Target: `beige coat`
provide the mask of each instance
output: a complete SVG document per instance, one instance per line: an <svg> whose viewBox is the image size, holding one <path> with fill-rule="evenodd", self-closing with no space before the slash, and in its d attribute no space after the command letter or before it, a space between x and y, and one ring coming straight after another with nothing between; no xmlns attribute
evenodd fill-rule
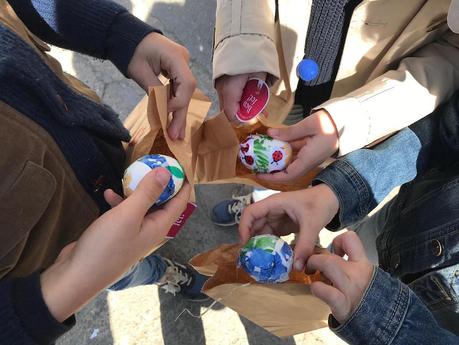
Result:
<svg viewBox="0 0 459 345"><path fill-rule="evenodd" d="M449 98L459 86L459 36L449 31L446 20L451 0L363 0L353 13L331 100L320 106L330 113L338 129L340 141L340 155L353 151L409 125L432 112L439 104ZM217 9L213 69L214 77L259 71L269 72L268 82L274 83L271 109L276 109L275 117L280 121L285 117L293 102L293 93L298 82L295 72L296 65L303 58L306 33L312 0L279 0L278 21L274 22L276 10L275 1L263 0L218 0Z"/></svg>

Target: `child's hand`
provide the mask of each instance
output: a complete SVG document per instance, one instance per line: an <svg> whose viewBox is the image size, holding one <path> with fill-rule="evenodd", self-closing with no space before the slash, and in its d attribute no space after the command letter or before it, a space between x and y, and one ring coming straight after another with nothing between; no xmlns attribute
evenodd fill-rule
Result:
<svg viewBox="0 0 459 345"><path fill-rule="evenodd" d="M349 231L335 238L333 242L334 251L337 255L322 254L312 255L307 262L307 266L308 270L314 271L318 270L323 274L332 282L332 286L326 284L322 282L314 282L311 286L312 293L330 306L332 313L336 320L342 324L350 317L360 303L364 293L369 285L373 273L374 267L367 258L362 244L357 235L353 232ZM348 255L348 262L341 257L345 255Z"/></svg>
<svg viewBox="0 0 459 345"><path fill-rule="evenodd" d="M128 66L128 76L134 80L147 92L150 86L162 85L158 77L161 73L171 80L172 96L168 103L168 111L173 113L173 118L168 129L168 133L172 140L184 138L185 133L187 109L193 93L196 87L196 81L188 65L189 59L189 53L186 48L157 33L150 33L138 45Z"/></svg>
<svg viewBox="0 0 459 345"><path fill-rule="evenodd" d="M319 110L298 123L289 127L279 128L272 128L268 130L268 134L274 138L285 141L290 143L294 151L297 151L297 155L284 171L273 174L262 174L257 176L261 179L272 182L290 182L303 175L322 163L336 152L339 146L338 135L333 121L329 115L325 110Z"/></svg>
<svg viewBox="0 0 459 345"><path fill-rule="evenodd" d="M299 232L294 251L295 256L294 261L294 268L299 271L303 270L306 261L313 252L314 247L319 231L331 221L338 211L339 207L339 202L332 190L326 184L321 184L314 187L299 191L282 193L276 194L249 206L244 211L240 221L239 230L241 241L244 243L254 236L261 234L273 234L280 236Z"/></svg>
<svg viewBox="0 0 459 345"><path fill-rule="evenodd" d="M237 121L236 114L239 109L241 99L244 87L249 79L254 78L266 80L267 74L266 72L259 72L255 73L250 73L235 75L225 75L218 78L215 82L215 87L218 94L220 107L225 113L229 121L233 122Z"/></svg>
<svg viewBox="0 0 459 345"><path fill-rule="evenodd" d="M185 208L188 201L191 189L189 184L185 183L180 192L160 209L147 214L147 212L161 194L170 179L170 175L166 169L160 168L148 173L142 180L132 195L123 201L114 200L115 206L91 224L77 241L64 248L55 263L41 274L41 286L44 299L52 315L59 321L65 320L106 287L113 283L125 272L142 258L150 254L151 250L161 242L174 222Z"/></svg>

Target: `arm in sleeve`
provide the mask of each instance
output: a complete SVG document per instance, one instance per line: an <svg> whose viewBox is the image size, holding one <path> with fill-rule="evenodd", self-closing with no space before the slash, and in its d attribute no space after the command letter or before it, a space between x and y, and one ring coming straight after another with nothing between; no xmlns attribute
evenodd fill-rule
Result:
<svg viewBox="0 0 459 345"><path fill-rule="evenodd" d="M431 113L442 103L451 97L459 85L459 36L449 31L436 41L427 45L416 52L411 56L403 59L397 68L386 73L346 96L333 99L318 107L328 110L335 123L338 131L340 144L339 155L343 155L370 144L411 124Z"/></svg>
<svg viewBox="0 0 459 345"><path fill-rule="evenodd" d="M122 73L126 74L128 64L138 44L149 33L158 31L132 15L123 7L111 1L105 0L80 0L76 1L60 0L8 0L18 16L31 31L40 38L51 44L83 53L99 58L110 59Z"/></svg>
<svg viewBox="0 0 459 345"><path fill-rule="evenodd" d="M313 184L325 183L333 190L340 203L339 213L327 227L331 230L337 230L353 224L362 219L376 207L394 188L410 181L432 168L451 163L459 158L459 91L447 103L437 108L435 112L400 131L383 142L373 147L354 151L340 158L322 171L314 180Z"/></svg>
<svg viewBox="0 0 459 345"><path fill-rule="evenodd" d="M235 75L256 72L268 72L268 83L272 84L280 75L278 57L275 40L275 17L276 5L274 0L253 0L249 1L239 0L217 0L216 25L214 39L213 74L213 81L224 75Z"/></svg>
<svg viewBox="0 0 459 345"><path fill-rule="evenodd" d="M358 307L346 322L340 325L331 314L329 321L329 328L341 338L350 344L356 345L369 343L369 339L373 339L370 343L379 345L388 344L392 345L417 344L459 344L459 338L445 329L441 328L427 308L411 289L379 268L375 268L372 279Z"/></svg>
<svg viewBox="0 0 459 345"><path fill-rule="evenodd" d="M0 345L43 345L53 344L57 338L69 330L75 323L75 318L71 317L63 323L59 323L50 313L43 299L40 283L40 275L37 273L25 278L18 278L10 280L4 279L0 281Z"/></svg>

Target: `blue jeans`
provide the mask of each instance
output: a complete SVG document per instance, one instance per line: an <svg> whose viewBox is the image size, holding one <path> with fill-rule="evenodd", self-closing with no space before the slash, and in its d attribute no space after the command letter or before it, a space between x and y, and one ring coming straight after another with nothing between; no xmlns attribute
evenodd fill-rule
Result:
<svg viewBox="0 0 459 345"><path fill-rule="evenodd" d="M120 280L108 288L108 290L113 291L117 291L137 286L144 285L153 284L159 281L166 271L167 265L164 260L160 255L152 254L142 260L137 264L130 269Z"/></svg>

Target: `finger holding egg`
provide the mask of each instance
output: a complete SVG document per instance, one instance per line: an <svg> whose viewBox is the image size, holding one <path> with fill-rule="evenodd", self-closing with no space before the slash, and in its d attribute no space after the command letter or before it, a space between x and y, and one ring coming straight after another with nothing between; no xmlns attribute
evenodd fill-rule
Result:
<svg viewBox="0 0 459 345"><path fill-rule="evenodd" d="M172 174L166 187L154 205L157 206L163 204L175 196L179 191L183 185L185 178L184 170L177 160L169 156L157 154L152 154L141 157L131 164L125 171L123 179L123 188L125 196L127 197L131 195L145 175L152 170L161 167L166 168Z"/></svg>

